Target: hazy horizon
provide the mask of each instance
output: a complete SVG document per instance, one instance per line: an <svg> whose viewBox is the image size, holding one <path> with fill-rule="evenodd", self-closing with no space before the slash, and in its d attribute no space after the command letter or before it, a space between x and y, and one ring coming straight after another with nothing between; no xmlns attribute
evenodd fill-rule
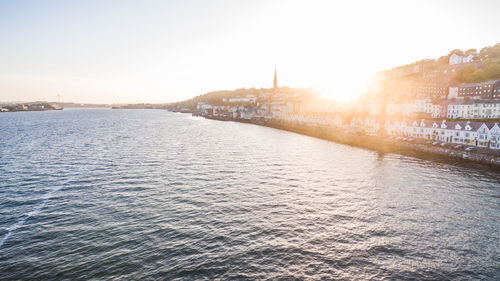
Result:
<svg viewBox="0 0 500 281"><path fill-rule="evenodd" d="M380 2L358 1L351 2L307 1L160 1L141 2L131 1L93 1L77 2L55 1L32 1L14 2L0 1L0 32L3 38L0 51L0 101L31 101L36 100L57 101L59 93L62 102L95 103L165 103L188 99L207 92L224 89L271 87L274 69L278 70L278 83L282 86L314 88L325 96L337 99L347 99L360 91L368 77L375 72L427 58L435 59L454 49L480 48L496 44L495 28L500 25L500 18L495 13L500 9L500 2L478 1L473 5L467 5L467 1L416 1L412 2L384 1Z"/></svg>

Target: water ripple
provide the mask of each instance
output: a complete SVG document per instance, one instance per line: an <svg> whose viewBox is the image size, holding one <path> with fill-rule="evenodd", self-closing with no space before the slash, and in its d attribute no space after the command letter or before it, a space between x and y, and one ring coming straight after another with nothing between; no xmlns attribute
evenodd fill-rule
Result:
<svg viewBox="0 0 500 281"><path fill-rule="evenodd" d="M47 280L58 279L111 280L203 280L226 279L309 280L496 280L500 275L500 200L500 177L496 171L468 167L462 163L423 160L392 154L385 155L269 128L231 122L219 122L156 110L66 110L55 112L7 113L0 115L0 235L0 280Z"/></svg>

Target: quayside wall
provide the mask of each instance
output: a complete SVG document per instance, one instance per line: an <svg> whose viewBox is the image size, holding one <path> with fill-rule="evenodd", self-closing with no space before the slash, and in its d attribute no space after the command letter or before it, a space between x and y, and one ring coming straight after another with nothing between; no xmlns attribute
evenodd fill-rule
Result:
<svg viewBox="0 0 500 281"><path fill-rule="evenodd" d="M491 167L500 169L500 156L474 151L464 151L450 146L446 147L434 146L428 144L397 141L393 139L373 136L359 135L346 133L340 130L328 127L308 126L293 123L274 120L257 120L235 119L221 118L210 116L202 116L209 119L224 121L231 121L254 124L288 131L313 137L315 137L339 143L378 151L384 153L394 153L426 159L452 159L483 164Z"/></svg>

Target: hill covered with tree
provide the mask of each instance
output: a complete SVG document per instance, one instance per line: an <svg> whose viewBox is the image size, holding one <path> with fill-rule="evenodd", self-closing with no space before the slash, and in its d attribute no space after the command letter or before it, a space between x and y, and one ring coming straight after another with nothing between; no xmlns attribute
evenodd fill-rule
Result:
<svg viewBox="0 0 500 281"><path fill-rule="evenodd" d="M307 101L317 99L317 94L313 89L303 88L294 88L284 86L286 87L280 87L276 89L270 88L241 88L233 90L219 90L206 93L184 101L173 103L167 105L168 108L183 108L194 109L199 102L214 105L221 105L225 104L224 99L228 100L232 98L252 96L256 97L258 101L264 102L278 99L290 101Z"/></svg>
<svg viewBox="0 0 500 281"><path fill-rule="evenodd" d="M465 83L473 83L484 82L486 81L500 79L500 42L494 46L482 48L477 58L481 63L479 64L471 64L464 67L458 69L454 77L454 82Z"/></svg>

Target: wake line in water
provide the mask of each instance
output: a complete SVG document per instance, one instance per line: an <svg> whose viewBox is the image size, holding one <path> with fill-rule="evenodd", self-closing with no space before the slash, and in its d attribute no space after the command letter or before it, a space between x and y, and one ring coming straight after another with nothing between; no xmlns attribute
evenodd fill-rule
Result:
<svg viewBox="0 0 500 281"><path fill-rule="evenodd" d="M87 169L91 165L86 165L80 167L77 171L70 175L68 179L67 179L58 186L54 188L48 192L42 197L43 201L39 204L30 212L25 214L13 225L7 229L7 233L4 236L0 241L0 250L4 244L16 230L22 227L27 220L31 217L39 214L43 209L46 205L48 201L52 198L54 194L60 190L69 182L79 175L83 170ZM91 164L94 165L97 161Z"/></svg>

